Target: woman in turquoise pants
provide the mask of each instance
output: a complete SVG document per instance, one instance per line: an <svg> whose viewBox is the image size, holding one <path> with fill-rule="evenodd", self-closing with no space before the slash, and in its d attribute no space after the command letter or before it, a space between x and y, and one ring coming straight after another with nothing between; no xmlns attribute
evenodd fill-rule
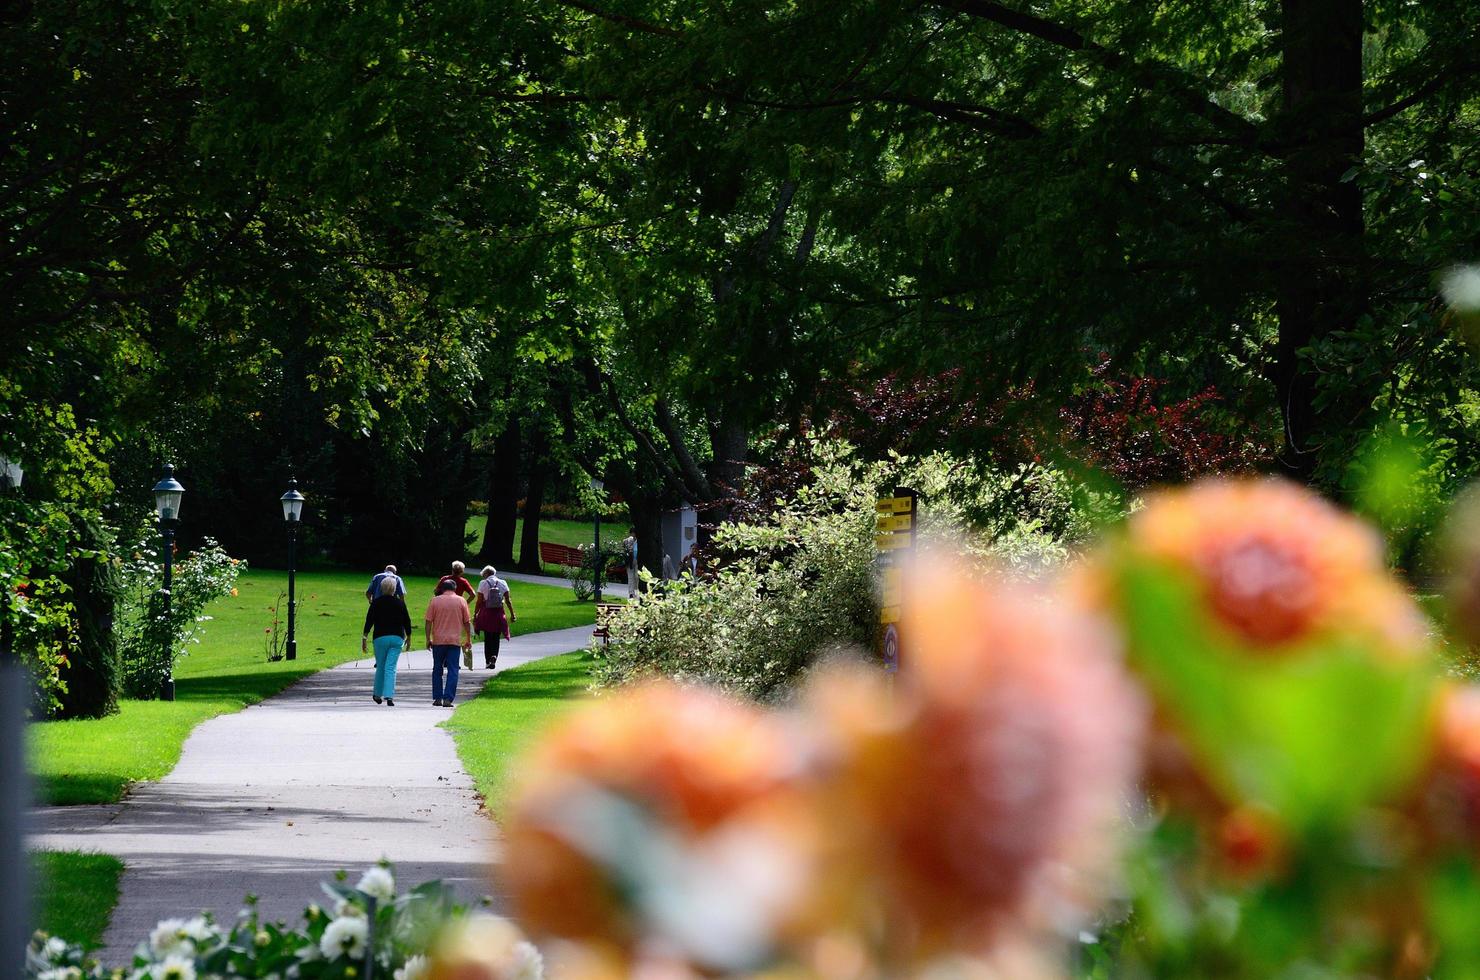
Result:
<svg viewBox="0 0 1480 980"><path fill-rule="evenodd" d="M375 662L376 666L372 694L374 702L394 706L394 699L397 663L401 653L411 636L411 621L403 599L396 595L396 582L392 576L386 576L380 584L379 594L375 596L368 608L362 634L362 653L366 652L367 638L373 634Z"/></svg>

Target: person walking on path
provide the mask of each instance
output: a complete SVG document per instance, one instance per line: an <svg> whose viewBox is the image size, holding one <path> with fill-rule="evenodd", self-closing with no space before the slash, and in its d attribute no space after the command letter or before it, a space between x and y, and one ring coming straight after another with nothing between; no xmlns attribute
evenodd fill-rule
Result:
<svg viewBox="0 0 1480 980"><path fill-rule="evenodd" d="M451 707L455 699L460 666L459 652L471 653L471 621L467 603L456 593L455 587L445 578L437 584L436 593L427 606L424 623L426 639L432 654L433 670L432 681L433 705Z"/></svg>
<svg viewBox="0 0 1480 980"><path fill-rule="evenodd" d="M485 566L482 572L475 606L474 629L484 634L485 668L493 670L496 666L500 638L510 638L508 623L517 620L508 584L498 577L493 566Z"/></svg>
<svg viewBox="0 0 1480 980"><path fill-rule="evenodd" d="M475 589L464 576L465 564L460 561L454 561L451 566L451 573L443 576L439 582L447 582L451 583L458 595L471 600L475 595Z"/></svg>
<svg viewBox="0 0 1480 980"><path fill-rule="evenodd" d="M365 593L368 602L372 602L379 595L382 582L388 578L394 581L393 594L404 599L405 593L404 584L398 575L396 565L388 564L383 571L373 576Z"/></svg>
<svg viewBox="0 0 1480 980"><path fill-rule="evenodd" d="M378 593L368 608L362 633L362 654L366 649L366 636L373 633L375 668L372 695L374 702L394 706L397 663L403 649L411 641L412 625L404 599L396 594L396 585L399 579L394 576L382 576Z"/></svg>
<svg viewBox="0 0 1480 980"><path fill-rule="evenodd" d="M628 535L622 542L625 560L629 599L635 598L639 580L638 573L638 545L635 527L629 529ZM600 575L605 576L604 569ZM598 556L597 560L602 561Z"/></svg>

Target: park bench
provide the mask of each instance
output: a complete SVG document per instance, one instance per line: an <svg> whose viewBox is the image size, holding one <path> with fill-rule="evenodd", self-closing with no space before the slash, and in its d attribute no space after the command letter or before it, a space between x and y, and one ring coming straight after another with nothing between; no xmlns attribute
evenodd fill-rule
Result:
<svg viewBox="0 0 1480 980"><path fill-rule="evenodd" d="M581 549L550 542L540 541L538 545L541 563L563 567L579 567L583 564L584 553ZM625 565L615 562L607 568L607 578L621 580L625 575Z"/></svg>
<svg viewBox="0 0 1480 980"><path fill-rule="evenodd" d="M596 607L594 638L600 638L604 646L609 643L609 622L611 617L624 606L619 603L598 603Z"/></svg>
<svg viewBox="0 0 1480 980"><path fill-rule="evenodd" d="M565 567L577 567L582 564L583 554L580 549L555 543L540 541L538 545L541 563Z"/></svg>

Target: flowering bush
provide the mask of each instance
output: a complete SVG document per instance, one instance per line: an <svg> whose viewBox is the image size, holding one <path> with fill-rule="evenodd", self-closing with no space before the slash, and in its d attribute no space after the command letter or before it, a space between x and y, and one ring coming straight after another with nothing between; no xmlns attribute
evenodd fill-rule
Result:
<svg viewBox="0 0 1480 980"><path fill-rule="evenodd" d="M59 938L36 933L26 951L26 976L40 980L81 980L85 978L124 977L128 980L192 980L214 978L296 977L302 980L377 977L399 980L428 980L440 976L476 977L482 980L539 980L544 969L540 955L511 924L488 915L472 914L454 903L449 887L433 881L398 895L391 867L383 864L369 868L352 888L343 880L323 885L335 904L329 912L313 903L306 908L302 927L262 922L254 905L249 904L231 925L219 924L208 915L161 921L135 952L129 970L109 971L87 957L84 950Z"/></svg>
<svg viewBox="0 0 1480 980"><path fill-rule="evenodd" d="M1050 469L1027 468L1008 475L981 469L947 455L869 464L858 462L844 443L816 444L808 482L746 522L723 524L716 530L711 550L722 562L714 575L698 580L687 577L657 593L649 591L610 618L610 644L596 647L596 682L609 687L651 675L704 683L760 699L782 697L822 652L842 646L872 647L878 625L875 577L875 498L896 485L909 484L929 500L920 524L922 537L997 563L1018 577L1042 576L1063 563L1077 545L1089 539L1095 525L1094 509L1071 499L1067 480ZM1036 517L1004 524L996 520L1002 499L1029 500Z"/></svg>
<svg viewBox="0 0 1480 980"><path fill-rule="evenodd" d="M163 603L163 566L157 534L143 530L135 536L136 546L124 550L123 577L125 588L113 620L123 669L124 690L131 698L157 699L163 682L171 676L175 660L187 653L189 644L198 643L202 624L210 619L202 613L209 601L229 595L245 563L228 555L214 540L207 538L200 548L174 563L168 616Z"/></svg>

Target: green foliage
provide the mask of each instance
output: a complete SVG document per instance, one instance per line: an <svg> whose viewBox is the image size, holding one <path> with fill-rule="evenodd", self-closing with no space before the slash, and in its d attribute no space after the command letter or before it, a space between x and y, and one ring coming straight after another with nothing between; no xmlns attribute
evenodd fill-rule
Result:
<svg viewBox="0 0 1480 980"><path fill-rule="evenodd" d="M610 644L598 648L594 675L599 685L614 686L655 674L708 684L756 699L779 699L818 658L839 650L869 650L875 646L879 615L875 589L875 498L905 484L922 493L920 533L927 546L932 541L989 559L1007 573L1032 576L1058 566L1094 527L1093 517L1076 506L1061 475L1039 468L1006 475L943 455L865 464L852 459L847 445L814 446L817 457L810 482L755 523L721 524L712 544L722 562L712 578L685 578L649 591L610 619ZM1028 516L1016 521L1006 501L1027 502Z"/></svg>
<svg viewBox="0 0 1480 980"><path fill-rule="evenodd" d="M130 698L146 700L159 697L164 682L173 676L177 660L188 653L190 645L199 643L207 605L231 594L242 564L229 556L211 538L189 555L173 564L169 602L165 603L163 559L154 557L152 536L147 532L135 537L136 545L123 562L122 574L126 585L113 625L121 657L124 691Z"/></svg>

